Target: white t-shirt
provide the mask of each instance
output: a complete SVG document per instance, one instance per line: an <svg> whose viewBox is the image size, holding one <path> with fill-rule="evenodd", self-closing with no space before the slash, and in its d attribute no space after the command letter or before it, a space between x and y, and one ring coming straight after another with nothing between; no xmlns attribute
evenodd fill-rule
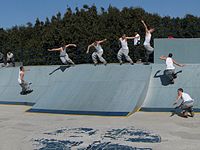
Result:
<svg viewBox="0 0 200 150"><path fill-rule="evenodd" d="M13 53L7 53L7 60L11 60L9 59L13 58L14 54L13 56Z"/></svg>
<svg viewBox="0 0 200 150"><path fill-rule="evenodd" d="M167 65L166 70L174 70L175 68L173 64L173 62L172 58L168 57L167 56L166 63L166 67Z"/></svg>
<svg viewBox="0 0 200 150"><path fill-rule="evenodd" d="M62 47L62 49L64 50L60 51L60 57L65 57L67 53L66 52L66 48L63 49Z"/></svg>
<svg viewBox="0 0 200 150"><path fill-rule="evenodd" d="M120 38L120 42L121 42L122 49L126 49L127 51L128 47L128 44L126 39L124 39Z"/></svg>
<svg viewBox="0 0 200 150"><path fill-rule="evenodd" d="M181 99L184 101L182 102L193 101L193 100L190 96L189 94L183 92L182 95Z"/></svg>
<svg viewBox="0 0 200 150"><path fill-rule="evenodd" d="M151 33L149 32L147 32L145 36L145 40L144 45L150 45L151 37Z"/></svg>
<svg viewBox="0 0 200 150"><path fill-rule="evenodd" d="M24 72L20 71L19 70L18 81L20 85L22 82L20 75Z"/></svg>
<svg viewBox="0 0 200 150"><path fill-rule="evenodd" d="M138 45L138 42L140 42L140 35L138 34L137 33L134 39L134 45Z"/></svg>
<svg viewBox="0 0 200 150"><path fill-rule="evenodd" d="M94 46L97 52L103 51L103 50L100 44L96 44L98 45Z"/></svg>

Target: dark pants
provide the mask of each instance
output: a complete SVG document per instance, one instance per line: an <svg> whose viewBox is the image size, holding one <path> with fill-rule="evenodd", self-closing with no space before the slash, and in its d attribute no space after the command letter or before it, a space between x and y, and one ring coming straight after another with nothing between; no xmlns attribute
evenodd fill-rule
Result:
<svg viewBox="0 0 200 150"><path fill-rule="evenodd" d="M139 45L135 45L134 56L134 58L137 62L137 60L142 59L142 54L141 54L143 50L143 48Z"/></svg>
<svg viewBox="0 0 200 150"><path fill-rule="evenodd" d="M22 88L22 92L26 92L30 90L30 87L28 82L25 81L20 84L20 85Z"/></svg>

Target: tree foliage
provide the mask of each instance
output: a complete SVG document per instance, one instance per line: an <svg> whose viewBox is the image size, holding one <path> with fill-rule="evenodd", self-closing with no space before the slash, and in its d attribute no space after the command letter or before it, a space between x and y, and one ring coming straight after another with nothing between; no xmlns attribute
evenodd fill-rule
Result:
<svg viewBox="0 0 200 150"><path fill-rule="evenodd" d="M73 48L68 50L68 55L77 63L87 63L91 62L91 54L86 54L87 46L96 40L100 40L106 38L109 40L102 45L104 50L104 56L108 62L117 62L116 54L119 49L118 40L120 36L124 33L131 37L136 30L142 37L143 42L145 33L144 28L140 21L142 18L149 25L147 26L155 27L156 30L152 38L167 38L168 36L172 36L176 38L195 38L200 37L200 18L192 15L188 14L183 18L172 18L168 16L162 17L157 14L146 13L142 8L128 8L126 7L121 10L110 5L107 11L102 7L98 12L96 6L92 6L84 5L81 9L77 8L73 11L68 7L63 17L60 12L50 18L46 18L44 22L37 18L34 25L30 22L23 26L15 26L9 29L0 28L0 51L5 54L9 51L13 52L17 61L22 61L26 65L37 65L60 64L59 55L57 52L48 52L47 49L50 48L59 47L64 44L73 43L78 45L77 49ZM134 52L135 48L133 45L133 41L129 41L130 55L134 60ZM144 55L143 47L141 45L141 53Z"/></svg>

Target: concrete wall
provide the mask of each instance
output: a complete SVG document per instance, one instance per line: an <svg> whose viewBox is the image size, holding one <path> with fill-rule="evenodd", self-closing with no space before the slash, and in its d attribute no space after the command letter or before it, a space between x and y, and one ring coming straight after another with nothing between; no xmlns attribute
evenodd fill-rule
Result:
<svg viewBox="0 0 200 150"><path fill-rule="evenodd" d="M133 66L129 64L120 66L119 64L110 64L106 66L102 65L97 66L89 65L78 65L74 67L58 66L35 66L27 67L31 70L26 73L25 79L33 83L31 87L33 88L33 92L24 96L20 95L21 89L17 81L19 68L0 68L0 78L5 80L0 80L0 91L1 95L0 99L0 103L20 104L35 103L34 107L29 111L36 112L63 113L70 114L81 114L104 115L127 115L135 111L140 108L145 98L147 92L151 70L151 66L137 65Z"/></svg>
<svg viewBox="0 0 200 150"><path fill-rule="evenodd" d="M161 65L157 64L152 66L152 70L150 82L146 99L145 100L142 107L142 110L149 111L169 111L173 109L175 107L171 104L173 104L176 98L177 94L177 89L179 88L183 88L185 92L190 94L191 96L195 101L194 107L196 111L200 111L200 65L193 65L191 64L184 67L183 68L179 67L176 68L176 71L181 71L182 69L182 73L179 73L177 79L175 80L175 84L169 84L169 82L163 74L163 73L165 69L165 65ZM156 74L159 70L160 72Z"/></svg>
<svg viewBox="0 0 200 150"><path fill-rule="evenodd" d="M154 42L154 48L155 46L154 55L154 63L159 64L160 64L163 62L158 58L162 55L168 55L169 53L173 53L174 56L173 56L177 61L181 63L192 64L199 64L200 62L200 38L191 38L189 39L155 39Z"/></svg>

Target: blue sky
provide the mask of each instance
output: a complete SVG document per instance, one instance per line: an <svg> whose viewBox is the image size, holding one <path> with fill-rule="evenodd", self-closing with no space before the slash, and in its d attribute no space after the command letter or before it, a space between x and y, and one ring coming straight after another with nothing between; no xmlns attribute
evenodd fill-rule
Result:
<svg viewBox="0 0 200 150"><path fill-rule="evenodd" d="M110 4L119 8L128 7L139 7L144 8L147 12L156 13L162 16L183 17L187 14L191 14L196 16L200 16L200 0L1 0L0 11L0 27L9 28L15 25L24 25L28 22L34 23L37 17L41 20L45 20L46 16L50 18L58 12L64 13L68 5L73 9L77 7L81 8L85 4L91 5L95 4L99 8L101 7L108 8L109 4Z"/></svg>

